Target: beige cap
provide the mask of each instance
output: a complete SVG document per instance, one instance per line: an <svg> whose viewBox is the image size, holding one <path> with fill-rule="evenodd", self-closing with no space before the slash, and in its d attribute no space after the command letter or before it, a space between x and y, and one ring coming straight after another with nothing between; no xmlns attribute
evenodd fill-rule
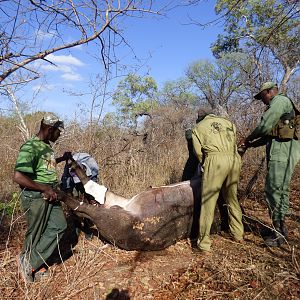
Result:
<svg viewBox="0 0 300 300"><path fill-rule="evenodd" d="M55 114L50 113L43 116L42 123L46 125L48 125L57 128L61 131L65 130L64 129L64 122L58 118Z"/></svg>

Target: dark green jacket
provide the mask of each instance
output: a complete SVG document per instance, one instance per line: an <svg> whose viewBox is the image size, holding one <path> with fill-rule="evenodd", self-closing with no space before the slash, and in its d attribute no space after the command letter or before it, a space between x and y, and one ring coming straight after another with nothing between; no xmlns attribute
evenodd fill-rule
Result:
<svg viewBox="0 0 300 300"><path fill-rule="evenodd" d="M286 113L290 113L293 109L293 106L289 98L288 98L282 94L278 94L272 99L270 104L268 108L263 115L260 122L250 135L246 139L251 142L252 141L258 138L268 135L279 121L281 116Z"/></svg>

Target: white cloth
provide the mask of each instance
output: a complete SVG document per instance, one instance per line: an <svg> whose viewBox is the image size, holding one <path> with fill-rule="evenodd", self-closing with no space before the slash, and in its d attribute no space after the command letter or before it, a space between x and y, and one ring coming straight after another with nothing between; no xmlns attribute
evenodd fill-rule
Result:
<svg viewBox="0 0 300 300"><path fill-rule="evenodd" d="M85 192L93 196L98 203L103 204L104 204L105 200L105 196L107 189L106 187L95 182L91 180L89 180L84 186Z"/></svg>

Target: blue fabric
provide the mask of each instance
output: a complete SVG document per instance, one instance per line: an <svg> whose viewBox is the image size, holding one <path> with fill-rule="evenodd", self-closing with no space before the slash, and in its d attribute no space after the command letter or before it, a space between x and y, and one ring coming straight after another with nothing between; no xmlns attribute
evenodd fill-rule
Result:
<svg viewBox="0 0 300 300"><path fill-rule="evenodd" d="M95 160L92 156L87 153L74 153L73 156L74 160L83 165L86 167L86 173L88 177L94 181L97 181L97 179L99 172L99 168L96 161Z"/></svg>
<svg viewBox="0 0 300 300"><path fill-rule="evenodd" d="M71 156L73 156L74 160L85 167L87 176L92 180L96 182L98 181L99 169L98 165L94 158L90 155L87 153L75 153ZM64 171L61 178L61 190L65 191L69 190L73 190L75 186L74 180L70 174L68 166L67 167L67 163L64 168Z"/></svg>

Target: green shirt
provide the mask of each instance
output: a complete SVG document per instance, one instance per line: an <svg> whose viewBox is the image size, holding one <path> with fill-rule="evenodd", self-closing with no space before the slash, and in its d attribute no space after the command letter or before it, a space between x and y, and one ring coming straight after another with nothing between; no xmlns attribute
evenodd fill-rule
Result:
<svg viewBox="0 0 300 300"><path fill-rule="evenodd" d="M35 182L46 184L57 184L58 180L56 172L56 161L54 155L54 151L50 145L42 141L36 136L34 136L21 146L15 167L15 170L24 173Z"/></svg>
<svg viewBox="0 0 300 300"><path fill-rule="evenodd" d="M194 150L200 162L202 162L203 156L215 153L219 153L235 155L237 150L236 143L236 128L234 124L227 119L211 114L207 116L194 127L192 131L192 135Z"/></svg>
<svg viewBox="0 0 300 300"><path fill-rule="evenodd" d="M279 121L281 116L286 113L290 113L293 109L293 106L291 102L287 97L282 94L277 94L271 101L269 107L265 112L262 117L260 122L250 135L249 135L247 139L248 141L252 141L260 137L262 137L268 135Z"/></svg>

